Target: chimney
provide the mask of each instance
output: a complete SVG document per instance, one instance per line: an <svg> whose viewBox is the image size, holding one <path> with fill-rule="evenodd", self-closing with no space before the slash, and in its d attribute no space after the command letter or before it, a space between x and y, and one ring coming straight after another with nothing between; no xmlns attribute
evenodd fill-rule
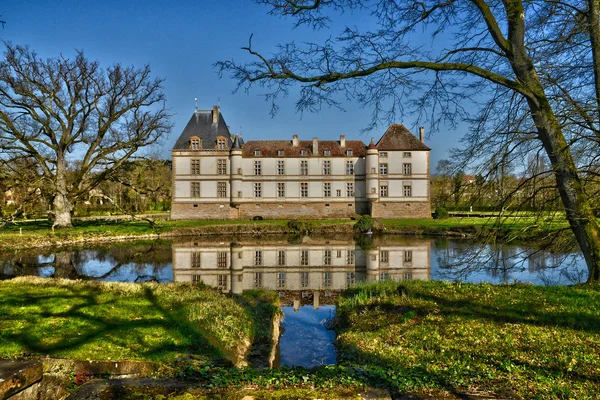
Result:
<svg viewBox="0 0 600 400"><path fill-rule="evenodd" d="M213 105L213 109L212 118L213 116L212 122L213 124L217 124L219 120L219 106L215 105L214 107Z"/></svg>
<svg viewBox="0 0 600 400"><path fill-rule="evenodd" d="M345 149L346 145L345 135L340 135L340 145L343 149L344 147Z"/></svg>
<svg viewBox="0 0 600 400"><path fill-rule="evenodd" d="M313 143L312 154L313 156L317 156L319 155L318 138L314 137L316 138L313 138Z"/></svg>
<svg viewBox="0 0 600 400"><path fill-rule="evenodd" d="M293 147L298 147L298 135L293 135Z"/></svg>
<svg viewBox="0 0 600 400"><path fill-rule="evenodd" d="M424 127L419 127L419 134L420 140L423 144L425 140L425 138Z"/></svg>

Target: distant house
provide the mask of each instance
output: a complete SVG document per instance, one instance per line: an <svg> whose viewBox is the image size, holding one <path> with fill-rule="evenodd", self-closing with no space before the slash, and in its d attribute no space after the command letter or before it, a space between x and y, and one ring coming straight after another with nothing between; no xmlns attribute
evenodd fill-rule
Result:
<svg viewBox="0 0 600 400"><path fill-rule="evenodd" d="M212 110L196 110L172 149L173 171L173 196L171 218L178 219L310 218L350 217L359 214L368 214L378 218L427 218L431 217L429 185L430 170L429 154L430 148L425 145L423 129L420 130L420 140L402 125L396 124L390 126L376 144L373 140L368 146L358 140L347 140L343 134L339 140L300 140L296 134L289 140L255 140L244 142L241 136L231 134L219 109L216 105Z"/></svg>

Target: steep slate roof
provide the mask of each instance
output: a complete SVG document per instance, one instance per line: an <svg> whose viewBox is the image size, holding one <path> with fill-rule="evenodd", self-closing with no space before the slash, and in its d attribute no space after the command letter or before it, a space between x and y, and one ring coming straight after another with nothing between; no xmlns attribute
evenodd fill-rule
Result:
<svg viewBox="0 0 600 400"><path fill-rule="evenodd" d="M173 147L173 150L190 149L190 139L193 135L202 138L202 149L216 149L216 144L217 136L223 136L227 138L227 149L231 148L232 144L232 137L220 111L217 124L212 124L214 110L196 110Z"/></svg>
<svg viewBox="0 0 600 400"><path fill-rule="evenodd" d="M392 124L376 144L376 148L380 151L409 150L407 151L416 150L422 150L429 151L431 149L423 143L402 124Z"/></svg>
<svg viewBox="0 0 600 400"><path fill-rule="evenodd" d="M262 141L248 141L242 147L243 157L253 157L255 150L261 150L261 157L278 157L278 150L284 150L284 157L301 157L301 150L307 150L309 156L313 154L313 141L299 141L298 147L293 147L293 141L289 140L266 140ZM351 149L353 153L352 157L361 157L366 155L366 146L362 141L352 140L346 140L346 146L342 148L339 141L323 140L318 140L318 147L319 155L323 156L323 150L330 150L332 157L336 157L346 156L346 151Z"/></svg>

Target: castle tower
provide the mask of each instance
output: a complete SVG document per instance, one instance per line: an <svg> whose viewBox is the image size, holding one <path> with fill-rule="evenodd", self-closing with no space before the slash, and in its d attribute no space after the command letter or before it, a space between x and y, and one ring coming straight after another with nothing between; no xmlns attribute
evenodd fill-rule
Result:
<svg viewBox="0 0 600 400"><path fill-rule="evenodd" d="M378 187L379 185L379 175L378 168L379 160L378 151L375 145L372 137L370 144L367 149L366 154L366 184L367 198L371 205L379 199Z"/></svg>
<svg viewBox="0 0 600 400"><path fill-rule="evenodd" d="M230 172L231 186L230 201L232 206L237 208L242 195L242 152L239 135L236 135L234 140L232 146L230 153L230 161L231 165Z"/></svg>

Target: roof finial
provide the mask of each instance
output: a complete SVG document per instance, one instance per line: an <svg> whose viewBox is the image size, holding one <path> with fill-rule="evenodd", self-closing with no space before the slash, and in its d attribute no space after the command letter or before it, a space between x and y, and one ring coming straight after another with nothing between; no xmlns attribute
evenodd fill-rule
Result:
<svg viewBox="0 0 600 400"><path fill-rule="evenodd" d="M220 110L220 97L218 97L218 104Z"/></svg>
<svg viewBox="0 0 600 400"><path fill-rule="evenodd" d="M198 102L197 104L198 98L195 98L195 111L198 111Z"/></svg>

